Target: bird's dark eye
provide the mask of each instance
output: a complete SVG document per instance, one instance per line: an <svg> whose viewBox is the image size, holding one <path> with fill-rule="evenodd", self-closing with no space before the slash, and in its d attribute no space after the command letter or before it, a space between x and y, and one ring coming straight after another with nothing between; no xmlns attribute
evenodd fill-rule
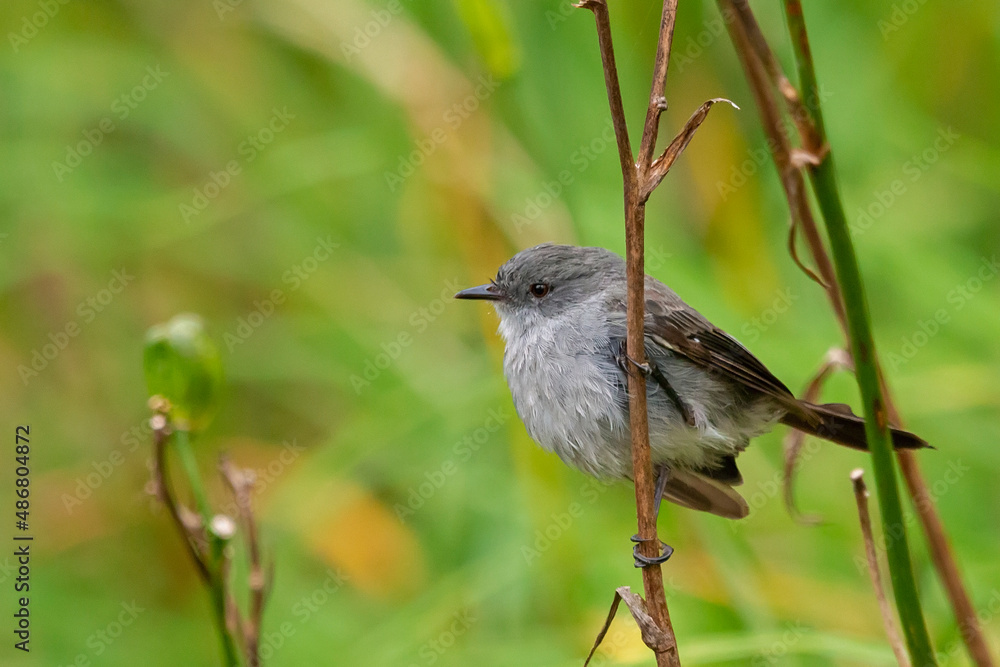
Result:
<svg viewBox="0 0 1000 667"><path fill-rule="evenodd" d="M530 286L530 293L537 298L541 298L545 296L549 293L550 289L549 284L543 283L537 283Z"/></svg>

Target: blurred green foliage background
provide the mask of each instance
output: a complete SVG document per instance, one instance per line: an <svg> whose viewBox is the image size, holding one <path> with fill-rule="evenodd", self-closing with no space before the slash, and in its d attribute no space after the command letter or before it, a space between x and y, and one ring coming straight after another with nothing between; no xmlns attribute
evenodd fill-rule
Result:
<svg viewBox="0 0 1000 667"><path fill-rule="evenodd" d="M0 9L5 44L0 49L0 351L5 461L0 466L5 534L12 534L14 425L30 423L32 436L31 654L13 650L13 549L0 556L3 665L218 665L207 599L166 516L145 492L150 447L140 353L146 328L185 310L200 313L221 347L227 375L226 403L197 448L215 500L227 502L214 468L219 451L260 472L256 500L276 577L265 619L264 652L268 665L580 665L619 585L642 585L629 555L635 517L631 487L595 483L535 447L516 418L501 372L495 315L484 306L451 301L455 289L483 282L515 251L546 240L623 248L621 189L592 17L566 1L240 0L78 2L9 0ZM1000 233L1000 8L995 2L850 1L806 6L831 139L869 293L878 343L908 426L938 448L919 455L993 649L1000 649L997 470L1000 466L1000 293L996 262ZM864 455L819 443L808 447L796 494L802 509L825 518L819 527L795 524L781 500L781 432L761 438L740 460L753 513L739 524L669 506L660 530L677 551L664 573L684 665L893 665L868 580L848 475ZM681 2L662 137L669 138L707 97L729 96L743 109L716 108L648 208L647 269L755 351L791 388L803 387L839 334L823 295L793 264L786 249L788 214L743 77L713 2ZM611 6L627 113L638 132L648 89L660 4L615 1ZM933 639L947 665L969 664L918 528L910 524L915 563ZM653 664L631 620L620 614L598 664ZM790 50L778 2L756 2L753 7L790 72ZM851 377L837 376L824 398L858 403Z"/></svg>

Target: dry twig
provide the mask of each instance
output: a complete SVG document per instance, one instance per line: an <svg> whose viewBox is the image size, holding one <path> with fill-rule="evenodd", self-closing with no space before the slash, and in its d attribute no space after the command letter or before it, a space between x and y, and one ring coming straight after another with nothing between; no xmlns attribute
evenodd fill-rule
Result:
<svg viewBox="0 0 1000 667"><path fill-rule="evenodd" d="M168 416L171 405L159 396L149 400L154 413L151 421L154 449L151 490L164 504L187 549L201 580L208 590L213 601L227 665L242 664L236 653L241 648L249 667L259 667L259 637L268 581L261 566L259 539L250 499L253 482L251 474L237 469L224 458L220 461L220 472L233 493L241 520L244 526L250 554L250 603L249 618L245 621L230 587L231 554L226 544L235 534L236 526L231 518L222 514L213 516L210 526L206 526L201 515L178 501L172 486L167 464L167 446L173 434Z"/></svg>
<svg viewBox="0 0 1000 667"><path fill-rule="evenodd" d="M664 0L648 105L637 160L633 156L626 123L615 59L607 0L583 0L577 6L591 10L595 17L604 75L623 178L626 233L627 315L627 350L636 363L644 363L644 301L645 297L644 246L645 204L654 189L663 179L711 108L719 99L711 100L698 109L683 130L654 161L660 117L667 105L664 95L678 0ZM660 555L653 495L654 479L650 456L645 381L643 374L629 374L629 408L640 552L649 559ZM641 597L634 605L624 598L638 621L640 610L658 631L643 632L644 641L654 652L659 666L680 666L680 661L663 589L662 573L659 565L643 566L645 601L640 607ZM608 623L613 616L623 591L619 589ZM606 626L595 644L595 650L606 631Z"/></svg>
<svg viewBox="0 0 1000 667"><path fill-rule="evenodd" d="M910 667L911 663L894 617L892 608L886 596L880 573L878 560L872 532L872 525L868 505L868 498L869 494L863 479L863 470L859 468L850 473L853 486L865 548L867 564L888 639L900 667Z"/></svg>
<svg viewBox="0 0 1000 667"><path fill-rule="evenodd" d="M829 149L822 140L823 126L818 87L812 74L811 56L800 0L785 0L790 34L800 58L800 79L804 90L796 102L788 97L788 80L766 42L748 4L743 0L717 0L723 15L738 18L727 23L736 52L747 75L792 214L789 246L793 259L800 268L823 286L846 340L848 336L846 315L842 298L828 252L818 231L805 188L802 167L816 166L815 158L825 159ZM962 629L962 637L978 667L992 667L994 663L983 638L976 613L962 582L949 542L913 452L900 449L897 456L907 489L914 503L929 546L931 557ZM801 159L803 150L792 146L782 124L774 88L781 91L804 146L807 159ZM819 273L819 278L800 261L795 245L796 229L802 230ZM896 426L903 426L883 374L879 375L889 421Z"/></svg>
<svg viewBox="0 0 1000 667"><path fill-rule="evenodd" d="M225 455L219 461L219 468L223 478L231 490L235 499L240 518L246 532L249 551L250 568L249 573L250 604L249 615L243 629L243 635L250 667L260 667L259 640L264 604L269 582L262 565L256 521L252 509L251 495L254 485L254 471L236 468Z"/></svg>

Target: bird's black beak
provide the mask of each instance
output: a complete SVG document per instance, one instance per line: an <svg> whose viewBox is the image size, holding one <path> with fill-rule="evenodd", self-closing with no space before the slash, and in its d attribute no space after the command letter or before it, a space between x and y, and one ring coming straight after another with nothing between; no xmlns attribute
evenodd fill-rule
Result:
<svg viewBox="0 0 1000 667"><path fill-rule="evenodd" d="M479 300L498 301L503 298L501 293L495 284L487 284L469 288L461 291L454 295L456 299L472 299Z"/></svg>

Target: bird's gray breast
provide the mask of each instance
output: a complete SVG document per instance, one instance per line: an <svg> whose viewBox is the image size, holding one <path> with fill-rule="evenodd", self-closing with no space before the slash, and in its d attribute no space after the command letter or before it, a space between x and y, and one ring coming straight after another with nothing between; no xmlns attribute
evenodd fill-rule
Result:
<svg viewBox="0 0 1000 667"><path fill-rule="evenodd" d="M626 378L615 357L625 337L624 317L606 318L604 309L588 301L554 316L522 311L518 317L501 317L500 331L505 339L504 371L518 413L532 438L542 447L557 454L565 462L597 477L630 478L632 468ZM737 454L747 446L749 439L769 430L781 413L770 401L750 398L731 382L647 340L647 357L656 365L694 418L695 425L686 424L676 403L653 378L646 378L651 453L653 463L688 469L711 468L725 456Z"/></svg>
<svg viewBox="0 0 1000 667"><path fill-rule="evenodd" d="M567 463L593 475L603 477L620 477L628 474L629 462L618 448L609 447L608 435L627 436L626 396L622 375L612 355L607 324L604 319L579 317L580 310L553 317L525 318L501 318L500 332L505 339L504 371L518 413L532 438L544 448L555 453Z"/></svg>

